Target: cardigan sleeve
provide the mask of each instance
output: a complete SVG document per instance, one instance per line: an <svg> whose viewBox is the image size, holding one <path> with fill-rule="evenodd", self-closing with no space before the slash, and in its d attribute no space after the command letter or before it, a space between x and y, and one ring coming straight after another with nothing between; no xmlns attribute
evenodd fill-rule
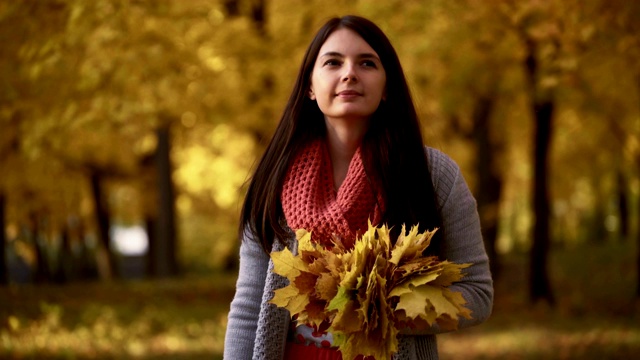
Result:
<svg viewBox="0 0 640 360"><path fill-rule="evenodd" d="M459 329L475 325L484 322L491 314L493 303L493 282L489 267L489 261L484 246L476 201L462 175L459 167L449 156L438 150L431 148L427 148L427 152L434 189L436 196L436 203L441 216L442 226L438 231L443 231L439 254L442 260L446 260L456 263L471 263L471 266L463 270L465 275L460 281L450 285L450 290L461 293L466 302L465 306L471 310L472 319L460 318L458 325ZM435 324L431 329L424 331L407 331L402 333L415 335L428 333L432 334L444 332Z"/></svg>
<svg viewBox="0 0 640 360"><path fill-rule="evenodd" d="M471 310L472 319L460 319L459 328L469 327L485 321L491 314L493 303L493 282L489 267L489 260L484 245L476 201L462 175L459 166L447 155L435 149L428 150L437 203L442 218L443 236L441 256L445 259L455 263L471 263L471 266L463 270L465 274L461 281L451 285L450 290L461 293L467 302L466 306Z"/></svg>
<svg viewBox="0 0 640 360"><path fill-rule="evenodd" d="M240 248L240 263L235 294L230 306L224 346L224 359L248 359L252 358L261 303L264 289L269 257L263 250L261 246L252 236L249 231L245 231Z"/></svg>
<svg viewBox="0 0 640 360"><path fill-rule="evenodd" d="M447 260L458 263L472 263L469 268L464 269L465 275L461 281L452 285L450 290L461 292L467 302L467 306L472 312L472 320L461 319L458 327L463 328L484 322L491 314L493 303L493 283L489 265L489 260L484 245L476 201L469 189L456 163L442 152L435 150L431 153L435 163L440 162L440 180L436 192L438 194L450 194L442 197L444 201L440 204L444 231L443 255Z"/></svg>

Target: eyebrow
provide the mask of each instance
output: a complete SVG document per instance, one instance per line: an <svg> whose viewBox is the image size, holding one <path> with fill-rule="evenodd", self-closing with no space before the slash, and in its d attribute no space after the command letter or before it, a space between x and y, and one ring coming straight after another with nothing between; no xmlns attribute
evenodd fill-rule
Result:
<svg viewBox="0 0 640 360"><path fill-rule="evenodd" d="M329 51L319 56L321 57L334 56L341 57L345 57L345 55L341 53L333 51ZM372 58L380 60L378 56L376 54L372 53L360 53L362 54L358 54L358 58Z"/></svg>

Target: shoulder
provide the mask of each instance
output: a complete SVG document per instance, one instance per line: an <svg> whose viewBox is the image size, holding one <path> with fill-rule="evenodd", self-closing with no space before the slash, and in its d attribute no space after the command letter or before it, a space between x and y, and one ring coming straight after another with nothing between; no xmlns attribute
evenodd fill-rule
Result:
<svg viewBox="0 0 640 360"><path fill-rule="evenodd" d="M460 177L460 168L456 162L447 154L437 149L431 147L425 146L425 152L426 152L429 169L435 191L441 190L450 190L451 188Z"/></svg>
<svg viewBox="0 0 640 360"><path fill-rule="evenodd" d="M459 168L456 162L448 155L442 151L433 147L425 146L425 152L426 152L430 168L446 168L444 169L453 168L457 170L455 171L459 171Z"/></svg>

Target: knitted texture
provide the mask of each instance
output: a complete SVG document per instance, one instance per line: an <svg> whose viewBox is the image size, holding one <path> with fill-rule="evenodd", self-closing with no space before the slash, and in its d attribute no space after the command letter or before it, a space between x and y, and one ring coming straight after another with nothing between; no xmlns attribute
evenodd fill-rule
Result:
<svg viewBox="0 0 640 360"><path fill-rule="evenodd" d="M256 340L254 346L253 359L266 360L281 360L284 355L284 350L290 315L286 309L277 307L269 302L274 295L274 290L270 291L265 291L262 296L261 307L258 323L271 324L269 327L258 327L256 333ZM288 279L277 274L273 270L274 265L272 261L268 264L266 282L274 285L274 289L286 287L289 283ZM280 242L274 242L272 251L280 251L284 249L284 245ZM271 351L263 346L266 342L275 345L272 349L277 349L277 351Z"/></svg>
<svg viewBox="0 0 640 360"><path fill-rule="evenodd" d="M302 228L313 233L312 237L321 243L330 244L332 235L336 235L347 241L353 241L360 234L366 231L369 219L374 224L378 223L380 216L379 202L367 178L359 147L351 160L345 179L337 192L334 188L333 174L330 156L323 140L316 140L307 145L294 159L285 178L281 195L281 201L286 221L289 227L296 230Z"/></svg>

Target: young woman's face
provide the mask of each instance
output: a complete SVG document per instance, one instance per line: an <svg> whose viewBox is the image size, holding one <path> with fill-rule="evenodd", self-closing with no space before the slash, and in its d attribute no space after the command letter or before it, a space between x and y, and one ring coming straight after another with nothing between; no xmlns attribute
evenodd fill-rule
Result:
<svg viewBox="0 0 640 360"><path fill-rule="evenodd" d="M320 49L311 76L310 98L316 101L326 120L336 119L357 120L366 120L374 113L385 96L386 74L378 55L363 38L351 30L347 29L338 29L330 35Z"/></svg>

